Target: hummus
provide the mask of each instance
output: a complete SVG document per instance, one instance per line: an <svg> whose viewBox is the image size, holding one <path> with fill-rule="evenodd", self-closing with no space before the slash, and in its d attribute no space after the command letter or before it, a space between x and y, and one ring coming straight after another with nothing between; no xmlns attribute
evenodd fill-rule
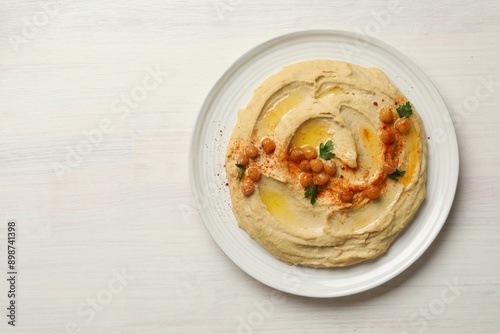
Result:
<svg viewBox="0 0 500 334"><path fill-rule="evenodd" d="M331 267L346 266L377 257L386 251L395 238L412 219L425 197L426 165L426 142L421 120L409 101L393 86L381 70L333 60L311 60L290 65L268 78L255 91L247 106L239 110L239 115L228 145L225 165L233 210L239 226L275 257L289 264L313 267Z"/></svg>

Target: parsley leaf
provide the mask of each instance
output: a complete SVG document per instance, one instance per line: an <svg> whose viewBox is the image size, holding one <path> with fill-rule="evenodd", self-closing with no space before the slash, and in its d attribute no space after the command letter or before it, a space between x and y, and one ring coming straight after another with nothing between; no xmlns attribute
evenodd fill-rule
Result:
<svg viewBox="0 0 500 334"><path fill-rule="evenodd" d="M399 177L401 177L405 175L405 171L401 171L397 169L396 170L394 173L390 174L388 174L388 177L395 181L397 181Z"/></svg>
<svg viewBox="0 0 500 334"><path fill-rule="evenodd" d="M406 102L406 103L397 107L397 112L400 118L409 117L413 113L411 105L409 101Z"/></svg>
<svg viewBox="0 0 500 334"><path fill-rule="evenodd" d="M310 200L311 204L315 205L318 195L319 191L319 187L316 185L310 185L305 188L305 198L310 198Z"/></svg>
<svg viewBox="0 0 500 334"><path fill-rule="evenodd" d="M320 157L326 160L329 160L331 159L336 155L330 151L334 150L333 149L333 144L332 140L328 140L325 144L321 143L320 143L319 147L320 153Z"/></svg>
<svg viewBox="0 0 500 334"><path fill-rule="evenodd" d="M236 178L236 180L240 180L243 176L245 170L245 166L244 166L240 164L235 164L237 168L238 167L239 171L238 169L238 174Z"/></svg>

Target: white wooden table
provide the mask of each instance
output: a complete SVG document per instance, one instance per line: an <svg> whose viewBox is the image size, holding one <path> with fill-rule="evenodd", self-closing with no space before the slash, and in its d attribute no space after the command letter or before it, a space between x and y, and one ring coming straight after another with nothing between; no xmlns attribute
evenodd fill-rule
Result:
<svg viewBox="0 0 500 334"><path fill-rule="evenodd" d="M0 333L427 333L499 333L500 324L500 175L499 171L500 117L500 2L493 1L292 1L209 0L205 1L95 1L59 0L27 1L1 0L0 7L0 315ZM434 82L452 112L460 149L460 180L453 209L441 233L424 256L402 274L379 287L357 295L333 299L316 299L279 294L245 274L221 251L206 230L194 205L188 174L189 142L199 109L212 86L233 61L255 45L282 34L307 29L338 29L368 33L394 46L418 64ZM7 223L16 221L16 329L8 324Z"/></svg>

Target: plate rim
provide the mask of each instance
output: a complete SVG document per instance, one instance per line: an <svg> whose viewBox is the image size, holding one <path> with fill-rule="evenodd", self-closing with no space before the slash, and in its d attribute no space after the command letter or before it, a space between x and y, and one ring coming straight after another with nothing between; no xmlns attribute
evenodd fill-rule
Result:
<svg viewBox="0 0 500 334"><path fill-rule="evenodd" d="M195 183L196 178L195 171L195 153L196 136L204 125L203 120L209 115L208 110L223 85L243 66L255 55L265 50L267 46L288 38L299 38L309 35L340 36L355 39L360 38L372 45L377 45L378 48L390 53L405 64L408 69L415 71L430 84L443 107L441 111L450 114L449 110L442 96L434 84L421 68L408 57L394 47L379 39L368 35L345 30L327 29L313 29L292 32L273 37L252 47L234 60L214 84L205 98L197 117L190 140L188 161L191 189L198 212L203 210L197 196L198 190ZM454 125L450 123L446 130L451 132L451 144L454 152L453 157L455 161L453 165L456 167L450 175L450 191L448 199L441 208L440 214L435 221L428 238L424 241L422 246L408 258L403 265L380 278L357 288L353 288L340 292L333 290L332 292L316 293L306 292L277 285L256 275L241 263L239 259L225 249L219 242L204 218L200 215L205 227L220 249L242 270L250 276L260 282L277 290L300 296L322 298L342 297L359 293L372 289L391 280L413 265L430 247L446 222L456 197L460 171L460 164L458 142Z"/></svg>

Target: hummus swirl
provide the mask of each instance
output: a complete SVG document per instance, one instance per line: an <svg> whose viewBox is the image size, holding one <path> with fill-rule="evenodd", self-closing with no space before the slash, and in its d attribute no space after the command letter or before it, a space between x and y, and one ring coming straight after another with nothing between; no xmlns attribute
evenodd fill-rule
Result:
<svg viewBox="0 0 500 334"><path fill-rule="evenodd" d="M398 108L412 106L380 70L332 60L310 60L287 66L264 81L255 91L247 106L240 111L228 145L225 165L233 210L239 226L275 257L289 264L317 267L334 267L350 265L376 257L385 252L399 233L412 219L425 197L426 165L426 146L424 130L418 115L413 109L411 115L401 116ZM315 159L334 166L325 183L305 187L301 180L304 174L315 175L290 155L294 148L315 147L319 156ZM333 158L325 159L318 148L331 141ZM262 140L268 138L274 145L271 150L264 148ZM245 148L249 145L258 152L245 157ZM315 193L306 197L308 189Z"/></svg>

